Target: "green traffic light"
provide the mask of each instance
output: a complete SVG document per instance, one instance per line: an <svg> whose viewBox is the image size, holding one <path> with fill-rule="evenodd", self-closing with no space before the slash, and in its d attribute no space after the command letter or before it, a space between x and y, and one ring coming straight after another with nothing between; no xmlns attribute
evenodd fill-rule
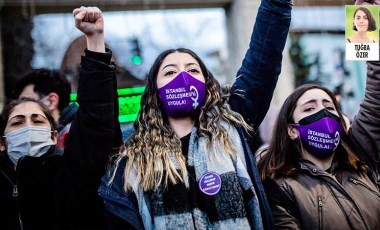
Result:
<svg viewBox="0 0 380 230"><path fill-rule="evenodd" d="M140 56L136 55L132 57L131 60L133 64L138 65L142 64L142 58Z"/></svg>

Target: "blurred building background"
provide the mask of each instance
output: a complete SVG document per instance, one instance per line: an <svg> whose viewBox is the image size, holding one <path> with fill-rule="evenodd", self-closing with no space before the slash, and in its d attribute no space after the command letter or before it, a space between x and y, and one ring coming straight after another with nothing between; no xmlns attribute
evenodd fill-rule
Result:
<svg viewBox="0 0 380 230"><path fill-rule="evenodd" d="M222 84L231 84L240 65L248 44L260 0L252 0L102 0L93 1L85 0L79 2L72 0L0 0L1 51L0 56L0 108L11 95L15 82L31 69L44 67L61 69L72 83L74 93L76 92L77 76L80 55L85 47L84 39L74 26L74 21L71 13L74 8L84 6L98 6L105 14L106 44L114 51L114 59L119 67L117 75L120 88L141 87L151 64L160 52L168 48L185 47L192 49L204 59L207 65ZM345 61L344 51L345 45L345 5L354 3L350 0L293 0L294 6L291 28L284 56L282 71L268 117L272 116L286 97L297 85L308 82L317 82L340 94L343 110L351 119L358 110L358 104L364 94L365 72L365 63L357 61Z"/></svg>

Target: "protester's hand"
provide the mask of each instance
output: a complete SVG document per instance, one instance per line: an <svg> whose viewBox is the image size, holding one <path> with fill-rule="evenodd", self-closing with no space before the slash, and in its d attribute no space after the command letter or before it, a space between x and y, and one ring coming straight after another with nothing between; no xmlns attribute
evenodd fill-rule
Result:
<svg viewBox="0 0 380 230"><path fill-rule="evenodd" d="M356 0L355 3L355 5L380 5L380 0Z"/></svg>
<svg viewBox="0 0 380 230"><path fill-rule="evenodd" d="M105 52L104 37L103 31L104 29L104 23L102 13L98 7L86 7L82 6L73 10L73 14L75 19L75 26L86 35L87 41L87 49L98 52Z"/></svg>
<svg viewBox="0 0 380 230"><path fill-rule="evenodd" d="M82 6L82 7L74 9L73 14L75 18L75 26L86 35L92 35L96 33L103 33L103 20L102 13L99 8L95 7L86 7Z"/></svg>

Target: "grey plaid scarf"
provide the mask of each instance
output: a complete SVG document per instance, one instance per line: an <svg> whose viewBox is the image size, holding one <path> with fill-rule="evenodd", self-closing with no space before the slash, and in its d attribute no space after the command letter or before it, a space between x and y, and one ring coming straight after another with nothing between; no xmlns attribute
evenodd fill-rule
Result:
<svg viewBox="0 0 380 230"><path fill-rule="evenodd" d="M131 175L130 181L138 200L139 209L145 229L259 229L263 229L262 222L258 200L245 166L244 154L240 137L236 129L225 125L238 154L233 159L228 155L222 153L222 149L218 147L218 155L213 154L213 149L206 149L206 144L204 138L196 136L196 128L193 128L190 138L189 144L187 165L189 178L185 178L185 183L172 184L165 188L160 187L151 192L143 193L134 182L137 175ZM211 172L216 173L221 178L221 184L219 192L214 195L208 195L203 193L199 186L199 182L202 176ZM175 159L171 159L174 165L179 168L178 164Z"/></svg>

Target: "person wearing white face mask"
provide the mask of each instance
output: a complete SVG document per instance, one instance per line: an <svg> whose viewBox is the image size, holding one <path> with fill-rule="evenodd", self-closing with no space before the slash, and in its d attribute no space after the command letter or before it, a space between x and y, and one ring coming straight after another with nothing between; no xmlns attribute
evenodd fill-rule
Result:
<svg viewBox="0 0 380 230"><path fill-rule="evenodd" d="M28 98L22 98L12 101L4 107L0 117L0 229L104 229L106 226L102 201L98 196L97 189L104 174L109 157L121 144L121 128L114 122L117 118L118 114L116 87L115 66L111 61L112 52L105 48L101 15L96 7L80 8L78 18L86 16L86 21L78 20L77 27L86 34L87 42L87 48L82 59L78 92L78 99L79 107L71 127L63 155L59 155L54 152L57 142L57 125L51 112L45 104L39 100Z"/></svg>
<svg viewBox="0 0 380 230"><path fill-rule="evenodd" d="M2 114L3 119L8 118L4 131L3 141L0 147L0 149L3 153L7 148L7 153L14 166L16 167L20 158L26 156L39 157L47 152L56 144L57 138L57 131L53 130L56 128L56 124L51 114L42 103L31 99L24 98L24 99L18 101L14 101L6 106L3 111Z"/></svg>
<svg viewBox="0 0 380 230"><path fill-rule="evenodd" d="M35 195L35 191L48 191L49 187L54 188L52 183L44 184L42 180L49 180L55 177L58 167L54 167L59 157L53 154L57 138L57 126L51 113L47 107L41 102L31 99L25 98L21 100L16 100L11 102L5 106L1 114L1 118L0 127L3 134L0 144L0 201L3 207L0 211L0 229L17 229L31 227L41 227L45 225L35 225L37 220L29 214L28 207L34 203L30 202L31 196L38 201L41 208L40 214L44 215L48 210L43 210L49 206L43 202L39 202L39 195ZM4 208L6 209L6 213L2 213Z"/></svg>
<svg viewBox="0 0 380 230"><path fill-rule="evenodd" d="M19 158L25 156L39 157L46 153L54 144L52 140L52 132L50 128L46 127L27 126L19 130L13 131L9 133L5 136L8 147L7 148L8 155L14 164L17 165Z"/></svg>
<svg viewBox="0 0 380 230"><path fill-rule="evenodd" d="M48 107L59 126L58 131L58 141L57 145L60 147L55 150L57 154L63 154L64 143L78 107L75 103L70 104L70 99L71 87L70 83L66 78L59 70L42 68L40 69L34 69L19 80L15 87L15 97L18 98L26 97L41 101Z"/></svg>

